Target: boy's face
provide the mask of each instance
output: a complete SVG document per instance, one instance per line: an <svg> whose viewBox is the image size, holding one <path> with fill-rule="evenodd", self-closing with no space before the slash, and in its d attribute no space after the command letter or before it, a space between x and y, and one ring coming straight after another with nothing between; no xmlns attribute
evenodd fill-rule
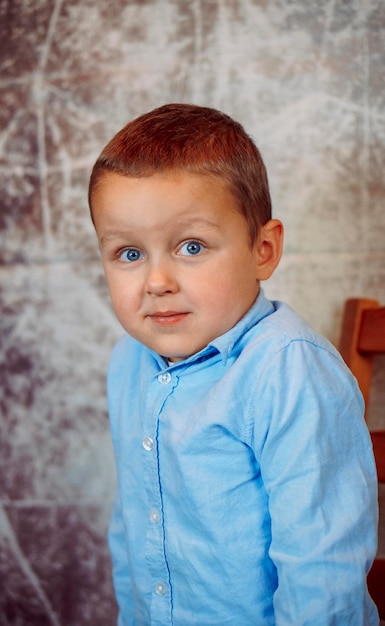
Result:
<svg viewBox="0 0 385 626"><path fill-rule="evenodd" d="M235 198L222 181L210 176L197 175L179 171L173 171L142 178L133 178L107 172L103 175L93 195L92 207L95 226L100 246L105 273L116 315L127 332L148 347L172 361L182 360L204 348L209 342L234 326L253 304L259 292L256 244L251 248L246 220L238 210Z"/></svg>

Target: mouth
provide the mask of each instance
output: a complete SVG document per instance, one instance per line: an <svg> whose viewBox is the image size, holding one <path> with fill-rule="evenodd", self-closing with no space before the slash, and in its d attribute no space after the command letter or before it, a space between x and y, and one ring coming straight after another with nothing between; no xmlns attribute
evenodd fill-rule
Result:
<svg viewBox="0 0 385 626"><path fill-rule="evenodd" d="M177 324L183 321L189 314L188 312L165 311L163 312L160 311L155 313L148 316L152 321L160 326L172 326Z"/></svg>

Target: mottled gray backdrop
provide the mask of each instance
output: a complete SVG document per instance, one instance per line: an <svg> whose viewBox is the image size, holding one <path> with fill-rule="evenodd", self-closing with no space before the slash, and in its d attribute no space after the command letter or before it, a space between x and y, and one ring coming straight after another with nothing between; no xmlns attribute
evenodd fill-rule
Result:
<svg viewBox="0 0 385 626"><path fill-rule="evenodd" d="M0 240L1 322L0 523L0 625L108 626L114 624L115 612L105 534L114 485L114 475L104 393L105 368L114 342L121 332L111 312L86 201L87 180L92 163L107 140L132 117L168 101L182 101L218 107L241 121L260 147L269 170L276 216L286 222L286 252L278 272L265 286L267 294L287 301L333 341L337 341L344 299L355 294L385 300L385 8L384 0L113 0L0 0ZM385 361L378 360L370 421L378 428L385 399Z"/></svg>

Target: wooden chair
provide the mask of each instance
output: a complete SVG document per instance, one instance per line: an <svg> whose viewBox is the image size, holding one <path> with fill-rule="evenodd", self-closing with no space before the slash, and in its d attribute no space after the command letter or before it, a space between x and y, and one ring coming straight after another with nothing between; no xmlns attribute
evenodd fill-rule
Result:
<svg viewBox="0 0 385 626"><path fill-rule="evenodd" d="M355 376L365 400L366 407L369 400L374 354L385 353L385 307L381 307L377 301L363 298L354 298L346 301L344 310L339 349L345 361ZM385 619L385 558L377 557L368 576L368 585L369 591L378 608L381 619ZM371 431L371 435L379 483L385 483L385 430Z"/></svg>

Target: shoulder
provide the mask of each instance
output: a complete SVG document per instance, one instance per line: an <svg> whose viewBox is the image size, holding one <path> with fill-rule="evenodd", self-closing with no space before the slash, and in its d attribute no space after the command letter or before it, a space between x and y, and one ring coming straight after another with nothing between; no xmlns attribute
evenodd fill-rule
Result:
<svg viewBox="0 0 385 626"><path fill-rule="evenodd" d="M137 342L131 338L128 334L125 334L117 341L112 351L109 362L108 371L109 372L117 370L124 365L127 366L127 362L131 361L134 355L138 348Z"/></svg>
<svg viewBox="0 0 385 626"><path fill-rule="evenodd" d="M112 351L108 367L107 380L107 385L109 390L113 389L115 393L127 387L128 384L136 389L139 380L148 380L159 372L159 366L158 362L161 358L131 336L126 333L116 343Z"/></svg>
<svg viewBox="0 0 385 626"><path fill-rule="evenodd" d="M302 317L287 304L279 301L272 301L273 308L269 314L264 317L247 333L246 344L252 349L262 350L271 357L295 345L301 345L306 350L326 352L332 358L342 362L342 358L330 341L320 334Z"/></svg>
<svg viewBox="0 0 385 626"><path fill-rule="evenodd" d="M140 343L127 334L125 334L118 340L113 349L109 361L107 377L108 387L120 385L122 381L131 375L132 370L137 370L142 357L143 347Z"/></svg>
<svg viewBox="0 0 385 626"><path fill-rule="evenodd" d="M110 359L109 367L112 367L121 362L125 360L138 350L140 344L129 335L126 333L117 341L112 351Z"/></svg>
<svg viewBox="0 0 385 626"><path fill-rule="evenodd" d="M355 397L361 407L362 400L356 381L337 350L330 341L312 328L310 324L286 304L279 302L273 302L273 311L258 322L249 332L242 351L243 368L246 378L251 377L250 384L256 391L259 398L270 389L271 395L277 402L277 394L285 397L295 389L300 393L312 389L318 395L332 395L344 402L347 395ZM258 369L258 376L253 375Z"/></svg>
<svg viewBox="0 0 385 626"><path fill-rule="evenodd" d="M273 312L258 323L242 354L245 358L243 370L244 374L243 380L250 391L248 405L246 423L246 432L253 433L260 444L260 450L268 432L280 436L282 432L294 432L299 441L305 432L312 434L329 430L342 438L348 426L362 437L363 423L363 400L356 381L337 350L328 340L317 332L300 316L287 305L275 302ZM254 430L256 418L258 423L258 429Z"/></svg>

